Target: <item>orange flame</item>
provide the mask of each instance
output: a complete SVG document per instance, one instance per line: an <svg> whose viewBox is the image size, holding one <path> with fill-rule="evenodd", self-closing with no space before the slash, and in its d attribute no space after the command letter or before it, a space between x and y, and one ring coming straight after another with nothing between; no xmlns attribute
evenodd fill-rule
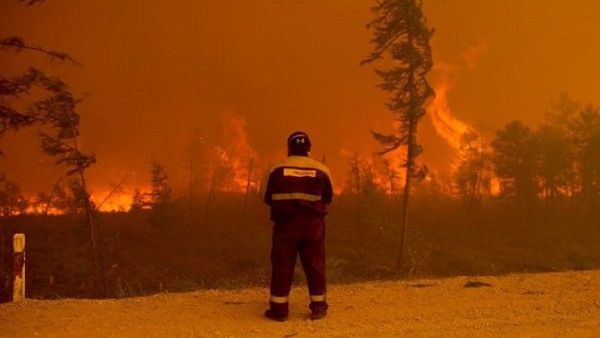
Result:
<svg viewBox="0 0 600 338"><path fill-rule="evenodd" d="M100 212L124 212L129 211L133 202L134 191L137 189L142 192L151 190L150 186L146 185L144 186L139 186L135 187L131 186L124 186L116 191L112 188L94 188L91 194L91 199Z"/></svg>
<svg viewBox="0 0 600 338"><path fill-rule="evenodd" d="M37 202L36 204L37 200L35 197L30 197L25 199L28 201L28 207L24 210L23 214L44 214L44 213L48 215L60 215L64 213L63 211L52 207L46 208L38 203Z"/></svg>
<svg viewBox="0 0 600 338"><path fill-rule="evenodd" d="M224 147L216 146L214 149L217 155L217 160L220 164L229 168L233 171L232 183L224 187L224 190L232 192L245 192L247 188L256 189L257 183L254 178L256 171L256 164L258 157L257 153L249 143L246 128L246 122L242 117L228 114L223 117L223 128L225 143ZM214 170L219 170L214 165L212 169L214 175Z"/></svg>
<svg viewBox="0 0 600 338"><path fill-rule="evenodd" d="M479 60L487 49L487 44L484 39L476 45L466 50L461 56L461 66L444 63L438 63L434 69L436 71L437 79L433 85L436 95L429 105L427 109L436 133L444 139L448 145L458 153L461 151L461 140L463 136L468 133L479 135L475 128L463 121L457 118L451 111L448 101L448 93L452 87L451 78L452 72L466 68L475 68Z"/></svg>
<svg viewBox="0 0 600 338"><path fill-rule="evenodd" d="M437 76L437 80L433 85L436 95L427 108L427 111L435 131L456 153L454 166L465 156L463 146L463 136L467 134L472 134L481 137L481 134L472 126L466 122L459 119L453 114L448 101L448 94L452 87L451 75L453 71L463 68L442 63L436 66ZM467 68L475 68L478 61L487 48L485 41L483 41L478 45L466 51L462 56L462 60ZM493 196L500 194L500 185L497 177L492 177L490 191ZM485 150L486 146L481 140L476 147L481 151Z"/></svg>
<svg viewBox="0 0 600 338"><path fill-rule="evenodd" d="M429 105L427 109L436 133L444 139L449 146L456 151L459 152L461 148L461 139L465 134L470 133L478 134L476 130L472 126L465 122L460 120L453 115L448 103L448 98L447 94L451 87L448 79L444 76L438 83L434 85L436 94L435 97Z"/></svg>
<svg viewBox="0 0 600 338"><path fill-rule="evenodd" d="M492 178L490 182L490 193L492 196L496 196L500 195L501 191L501 187L499 179L496 177L492 177Z"/></svg>

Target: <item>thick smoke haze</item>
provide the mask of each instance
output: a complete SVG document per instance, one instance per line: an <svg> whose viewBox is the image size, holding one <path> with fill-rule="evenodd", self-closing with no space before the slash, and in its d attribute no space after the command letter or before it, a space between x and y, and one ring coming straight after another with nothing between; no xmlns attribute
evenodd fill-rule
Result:
<svg viewBox="0 0 600 338"><path fill-rule="evenodd" d="M265 166L283 156L286 136L294 130L307 130L314 142L313 156L327 159L338 185L343 183L347 164L343 154L348 151L375 152L378 148L368 130L391 131L392 116L385 107L386 96L376 86L378 81L371 66L358 65L370 49L370 32L365 28L372 0L252 1L80 1L50 0L30 8L13 0L0 0L0 36L22 36L27 42L71 53L84 67L49 61L42 56L0 51L0 59L7 74L18 74L32 65L64 79L74 92L85 99L81 105L83 149L97 153L98 164L90 169L90 179L94 187L107 187L129 173L131 185L140 185L147 180L148 161L152 156L164 162L175 185L184 181L185 139L196 128L212 146L228 143L224 117L235 116L245 120L248 141ZM582 101L600 103L600 68L597 64L600 47L600 27L595 19L600 7L596 0L531 0L525 1L425 0L425 13L435 32L433 47L436 66L431 82L448 81L447 104L455 118L488 135L514 118L533 124L539 122L552 104L563 91ZM41 154L34 130L7 135L0 146L6 156L0 160L0 169L29 193L50 189L59 172L50 165L52 160ZM452 156L450 146L435 132L430 119L426 119L420 135L425 151L422 161L439 168ZM441 66L453 69L442 77Z"/></svg>

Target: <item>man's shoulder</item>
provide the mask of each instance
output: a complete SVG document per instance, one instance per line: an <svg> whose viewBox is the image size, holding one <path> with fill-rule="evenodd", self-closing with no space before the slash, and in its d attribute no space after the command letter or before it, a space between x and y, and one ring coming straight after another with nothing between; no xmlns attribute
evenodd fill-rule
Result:
<svg viewBox="0 0 600 338"><path fill-rule="evenodd" d="M328 167L324 164L312 158L305 156L288 156L284 162L284 166L296 167L300 168L315 169L321 171L330 177L330 171Z"/></svg>
<svg viewBox="0 0 600 338"><path fill-rule="evenodd" d="M330 171L328 167L324 164L316 160L306 156L288 156L285 160L275 165L273 165L269 171L269 173L272 173L278 169L288 167L292 168L315 169L320 171L324 173L328 176L331 176Z"/></svg>

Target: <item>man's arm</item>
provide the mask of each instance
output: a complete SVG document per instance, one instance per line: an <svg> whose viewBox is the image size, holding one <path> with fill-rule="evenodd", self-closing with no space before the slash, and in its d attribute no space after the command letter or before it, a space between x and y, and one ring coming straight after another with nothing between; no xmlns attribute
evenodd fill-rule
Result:
<svg viewBox="0 0 600 338"><path fill-rule="evenodd" d="M270 171L267 175L265 179L266 184L264 186L264 194L263 199L264 203L265 203L270 206L272 201L272 195L271 180L271 176L273 172L274 171Z"/></svg>
<svg viewBox="0 0 600 338"><path fill-rule="evenodd" d="M322 199L325 204L329 204L332 202L333 196L333 188L331 180L328 174L327 176L326 174L325 185L322 195Z"/></svg>

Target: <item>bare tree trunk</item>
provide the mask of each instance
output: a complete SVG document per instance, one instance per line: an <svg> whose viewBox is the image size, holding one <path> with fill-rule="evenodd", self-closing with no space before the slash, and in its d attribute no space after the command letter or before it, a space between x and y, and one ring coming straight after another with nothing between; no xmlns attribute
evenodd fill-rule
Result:
<svg viewBox="0 0 600 338"><path fill-rule="evenodd" d="M51 191L45 204L42 215L44 216L44 217L48 215L49 209L51 205L53 197L59 187L60 184L63 178L62 176L58 178L53 186Z"/></svg>
<svg viewBox="0 0 600 338"><path fill-rule="evenodd" d="M88 193L86 181L83 170L79 170L79 174L83 192L85 195L84 205L86 214L86 220L88 228L88 234L91 248L92 270L92 291L95 296L103 295L104 290L102 281L99 275L100 265L100 260L96 235L97 236L92 207Z"/></svg>
<svg viewBox="0 0 600 338"><path fill-rule="evenodd" d="M355 177L354 176L356 188L356 221L357 233L360 234L361 228L361 184L360 169L357 152L355 150L354 155Z"/></svg>
<svg viewBox="0 0 600 338"><path fill-rule="evenodd" d="M92 292L94 296L104 296L104 283L100 273L99 272L101 264L97 240L97 233L93 215L93 210L88 191L85 177L84 168L80 166L77 170L79 177L84 200L84 205L86 216L86 221L88 229L88 234L90 245L90 252L92 263ZM79 151L77 139L73 138L73 146L76 151Z"/></svg>
<svg viewBox="0 0 600 338"><path fill-rule="evenodd" d="M86 183L85 176L81 168L79 171L79 178L81 182L81 187L82 191L85 195L84 205L86 218L86 222L88 227L88 235L90 242L90 248L92 260L92 291L95 296L100 295L105 290L102 290L99 273L100 267L100 258L98 254L98 243L96 237L96 225L94 222L94 217Z"/></svg>
<svg viewBox="0 0 600 338"><path fill-rule="evenodd" d="M476 170L473 185L469 190L467 194L468 195L467 208L467 222L470 223L471 219L471 215L474 209L476 200L479 194L480 186L480 176L481 174L479 170Z"/></svg>
<svg viewBox="0 0 600 338"><path fill-rule="evenodd" d="M243 210L243 215L246 216L247 212L248 199L249 197L251 184L253 168L254 166L254 160L250 157L248 164L248 171L247 175L246 188L244 201Z"/></svg>
<svg viewBox="0 0 600 338"><path fill-rule="evenodd" d="M188 215L188 228L190 229L192 228L193 220L193 206L194 196L193 192L194 174L194 164L192 159L191 158L189 163L188 188L188 203L187 207Z"/></svg>
<svg viewBox="0 0 600 338"><path fill-rule="evenodd" d="M404 268L406 258L406 254L408 227L408 210L410 198L410 192L414 167L414 148L413 138L414 132L412 125L409 134L409 141L407 145L407 149L406 172L402 205L401 226L401 235L400 246L397 269L399 271Z"/></svg>
<svg viewBox="0 0 600 338"><path fill-rule="evenodd" d="M212 197L214 193L215 174L213 172L213 175L210 180L208 189L207 193L205 209L205 222L207 226L207 228L210 224L210 203L212 199Z"/></svg>
<svg viewBox="0 0 600 338"><path fill-rule="evenodd" d="M406 255L407 219L408 209L410 196L410 192L411 180L410 175L406 175L405 182L402 205L401 226L401 231L400 248L398 260L398 270L402 269L405 262L404 262ZM409 172L409 168L407 166L407 172Z"/></svg>

